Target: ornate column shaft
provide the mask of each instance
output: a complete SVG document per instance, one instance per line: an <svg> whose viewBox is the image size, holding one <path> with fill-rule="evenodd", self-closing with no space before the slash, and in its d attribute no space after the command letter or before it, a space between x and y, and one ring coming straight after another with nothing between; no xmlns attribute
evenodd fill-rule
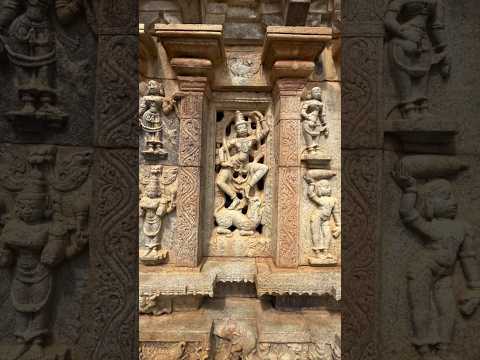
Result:
<svg viewBox="0 0 480 360"><path fill-rule="evenodd" d="M176 266L197 267L201 259L200 228L200 212L201 198L200 194L201 184L201 165L202 151L201 147L202 127L205 100L209 90L207 77L185 77L179 76L178 80L182 97L180 109L179 162L177 204L177 224L175 249L176 250Z"/></svg>
<svg viewBox="0 0 480 360"><path fill-rule="evenodd" d="M277 199L277 214L275 264L279 267L286 267L293 268L298 267L300 227L300 194L302 182L300 162L300 140L301 132L300 109L301 95L307 80L300 78L284 78L276 81L274 90L277 121L275 125L275 130L278 141L277 145L279 164L278 168Z"/></svg>

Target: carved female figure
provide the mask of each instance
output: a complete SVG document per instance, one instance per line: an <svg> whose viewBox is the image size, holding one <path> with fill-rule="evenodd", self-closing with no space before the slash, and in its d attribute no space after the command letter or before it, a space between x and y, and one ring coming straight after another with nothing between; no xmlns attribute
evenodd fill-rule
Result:
<svg viewBox="0 0 480 360"><path fill-rule="evenodd" d="M444 11L442 0L392 0L388 6L384 22L387 31L390 36L389 45L389 54L394 79L400 96L399 109L403 118L416 120L427 114L428 110L428 99L427 95L429 76L432 65L439 64L442 76L447 77L450 71L450 65L447 55L447 44L445 36Z"/></svg>
<svg viewBox="0 0 480 360"><path fill-rule="evenodd" d="M413 343L424 359L452 360L459 359L452 351L451 347L456 315L456 301L453 289L453 275L456 263L460 260L470 291L465 299L461 309L466 314L471 314L480 302L480 273L478 267L472 229L470 225L456 218L458 206L449 181L442 179L430 180L420 189L404 164L400 161L393 175L397 183L403 190L400 208L400 215L404 224L416 234L422 242L423 248L418 252L410 264L407 276L408 282L408 293L411 309L414 335Z"/></svg>
<svg viewBox="0 0 480 360"><path fill-rule="evenodd" d="M21 110L12 112L12 116L28 116L35 115L35 117L45 118L56 122L64 120L67 116L55 106L57 96L54 83L56 55L55 35L52 29L52 22L49 17L49 10L54 4L58 20L62 23L69 23L81 9L81 3L77 0L5 0L0 10L0 39L3 44L9 59L16 68L18 94L23 106Z"/></svg>
<svg viewBox="0 0 480 360"><path fill-rule="evenodd" d="M142 152L146 155L155 155L159 157L165 157L169 154L163 149L163 136L165 129L165 125L163 121L163 117L171 113L174 108L176 102L174 98L170 99L165 98L164 88L162 84L154 80L150 80L147 85L148 87L146 95L141 98L139 109L140 123L145 134L145 148Z"/></svg>
<svg viewBox="0 0 480 360"><path fill-rule="evenodd" d="M301 114L302 120L302 126L304 138L307 146L306 151L312 153L318 151L320 146L319 142L322 135L328 138L328 128L325 120L324 107L322 100L322 90L318 87L312 88L310 96L302 102Z"/></svg>

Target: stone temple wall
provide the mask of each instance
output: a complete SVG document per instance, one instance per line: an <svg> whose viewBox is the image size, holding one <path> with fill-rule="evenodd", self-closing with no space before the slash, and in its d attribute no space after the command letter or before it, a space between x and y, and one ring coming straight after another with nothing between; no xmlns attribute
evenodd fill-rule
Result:
<svg viewBox="0 0 480 360"><path fill-rule="evenodd" d="M308 26L315 6L305 7L302 27L288 22L297 21L283 4L250 1L242 2L206 2L205 24L186 24L164 21L151 25L141 24L140 103L139 121L141 130L139 152L140 172L139 277L140 355L141 359L225 359L229 358L262 359L289 356L305 359L340 358L341 241L340 70L339 31L330 25L334 19L333 2L322 8L328 16L328 26ZM265 25L263 12L278 9L278 23Z"/></svg>

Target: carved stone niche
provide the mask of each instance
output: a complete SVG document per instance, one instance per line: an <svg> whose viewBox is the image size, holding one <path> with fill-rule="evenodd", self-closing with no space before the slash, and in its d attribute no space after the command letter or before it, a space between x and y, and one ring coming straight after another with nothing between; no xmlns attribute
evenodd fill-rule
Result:
<svg viewBox="0 0 480 360"><path fill-rule="evenodd" d="M272 256L271 234L272 218L271 220L273 171L272 136L270 131L273 127L273 120L267 111L266 115L259 110L247 111L234 110L221 111L217 110L215 126L215 164L212 184L215 190L214 208L210 209L212 217L209 223L213 225L207 251L208 256L268 257Z"/></svg>
<svg viewBox="0 0 480 360"><path fill-rule="evenodd" d="M92 151L88 149L70 147L66 148L46 145L26 146L1 145L0 150L0 202L1 206L0 240L0 312L3 318L0 324L0 357L11 359L71 359L79 348L82 314L86 309L81 306L87 294L89 259L87 249L90 238L89 218L90 206Z"/></svg>

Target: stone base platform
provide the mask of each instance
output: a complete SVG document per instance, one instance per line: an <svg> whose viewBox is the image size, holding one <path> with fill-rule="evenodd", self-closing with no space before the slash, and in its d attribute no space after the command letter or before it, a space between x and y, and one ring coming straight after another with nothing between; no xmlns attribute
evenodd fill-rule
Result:
<svg viewBox="0 0 480 360"><path fill-rule="evenodd" d="M176 352L177 357L168 357L168 359L179 359L184 356L189 359L201 359L194 353L203 351L209 356L202 359L216 359L217 354L222 348L223 339L219 336L226 321L240 325L241 333L248 338L249 332L254 340L254 353L262 359L269 354L287 354L292 353L297 358L306 359L313 354L329 357L336 342L340 335L341 317L340 312L318 311L301 311L293 313L288 313L277 311L267 301L256 299L228 298L230 299L208 299L200 311L186 314L177 313L161 316L140 316L140 340L142 352L156 347L164 351ZM182 347L184 352L180 354Z"/></svg>

